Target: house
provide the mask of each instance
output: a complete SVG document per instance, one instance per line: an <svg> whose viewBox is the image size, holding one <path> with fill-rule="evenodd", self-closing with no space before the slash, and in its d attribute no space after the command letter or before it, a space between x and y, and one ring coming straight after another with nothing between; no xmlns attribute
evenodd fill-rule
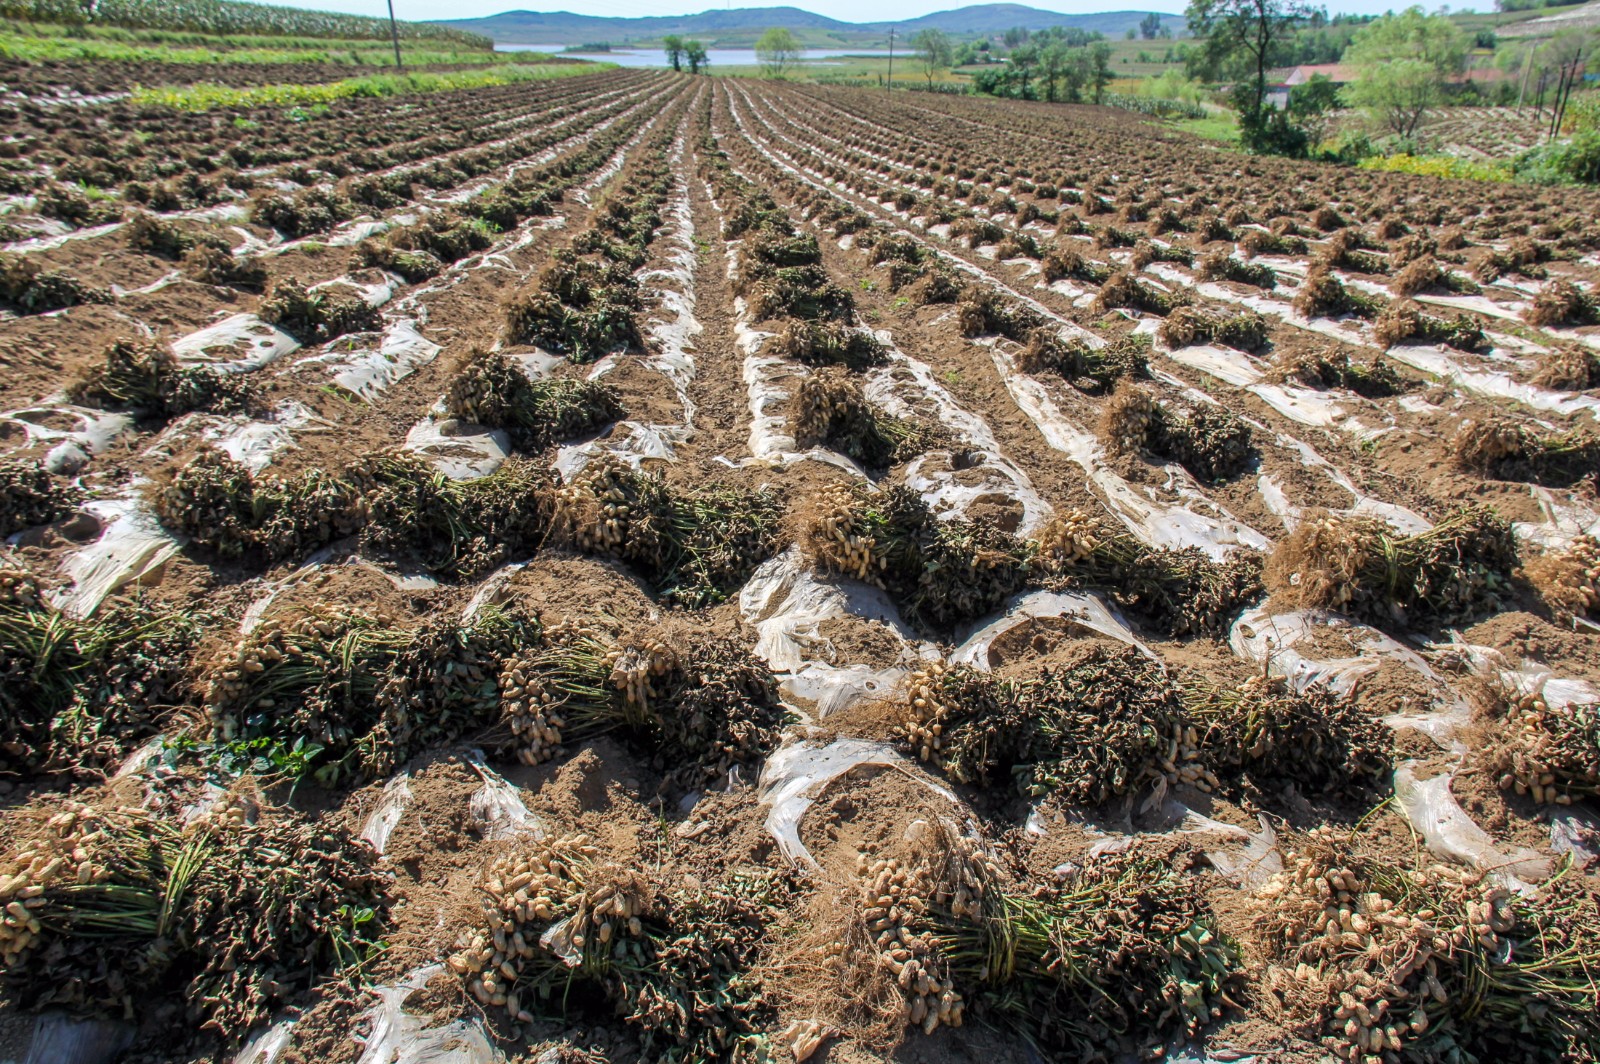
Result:
<svg viewBox="0 0 1600 1064"><path fill-rule="evenodd" d="M1270 72L1266 98L1267 105L1280 109L1286 109L1294 87L1309 83L1314 78L1320 76L1329 79L1336 85L1344 85L1355 79L1354 69L1343 64L1305 64L1290 68L1283 68Z"/></svg>

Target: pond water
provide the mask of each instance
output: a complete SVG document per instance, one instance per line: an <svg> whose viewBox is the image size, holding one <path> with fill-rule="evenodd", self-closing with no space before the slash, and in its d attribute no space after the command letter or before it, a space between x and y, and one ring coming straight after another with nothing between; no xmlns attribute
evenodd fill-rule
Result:
<svg viewBox="0 0 1600 1064"><path fill-rule="evenodd" d="M566 53L572 57L614 63L626 67L664 67L669 66L664 49L655 48L614 48L609 52ZM709 49L710 62L713 68L720 66L752 66L760 63L753 48ZM888 56L887 50L855 49L811 49L802 54L802 61L809 63L835 63L845 56ZM543 51L560 55L565 45L530 45L497 43L494 50L503 52L526 51ZM897 50L896 56L908 56L908 52Z"/></svg>

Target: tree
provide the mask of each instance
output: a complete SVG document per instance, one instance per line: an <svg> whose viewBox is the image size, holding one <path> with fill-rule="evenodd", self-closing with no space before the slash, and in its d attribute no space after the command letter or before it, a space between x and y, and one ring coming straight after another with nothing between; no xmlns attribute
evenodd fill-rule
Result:
<svg viewBox="0 0 1600 1064"><path fill-rule="evenodd" d="M1030 35L1030 31L1023 27L1015 27L1003 33L1003 41L1007 49L1013 49L1028 42Z"/></svg>
<svg viewBox="0 0 1600 1064"><path fill-rule="evenodd" d="M663 46L672 69L676 72L680 71L685 52L685 44L683 38L677 35L668 35L663 38Z"/></svg>
<svg viewBox="0 0 1600 1064"><path fill-rule="evenodd" d="M942 31L932 28L926 28L914 35L911 42L930 88L936 73L951 66L954 60L954 49L949 39Z"/></svg>
<svg viewBox="0 0 1600 1064"><path fill-rule="evenodd" d="M1467 37L1444 15L1427 15L1420 6L1377 19L1356 32L1344 59L1355 69L1356 77L1344 94L1347 102L1367 113L1370 121L1408 139L1415 134L1427 110L1442 102L1446 77L1462 69L1468 49Z"/></svg>
<svg viewBox="0 0 1600 1064"><path fill-rule="evenodd" d="M767 29L756 43L755 51L764 73L767 77L780 78L797 63L804 49L789 29L780 27Z"/></svg>
<svg viewBox="0 0 1600 1064"><path fill-rule="evenodd" d="M1017 97L1024 99L1031 99L1028 84L1030 79L1036 71L1039 59L1039 48L1031 43L1013 49L1008 59L1008 64L1014 74L1019 86Z"/></svg>
<svg viewBox="0 0 1600 1064"><path fill-rule="evenodd" d="M1367 113L1369 120L1403 138L1412 137L1428 109L1437 106L1442 98L1442 77L1434 65L1422 59L1394 59L1367 69L1344 91L1347 102Z"/></svg>
<svg viewBox="0 0 1600 1064"><path fill-rule="evenodd" d="M1162 28L1162 19L1158 13L1150 12L1139 23L1139 32L1144 39L1156 39Z"/></svg>
<svg viewBox="0 0 1600 1064"><path fill-rule="evenodd" d="M1326 140L1331 130L1333 114L1340 105L1338 86L1327 75L1313 75L1309 82L1292 88L1289 103L1289 115L1299 127L1305 131L1309 147L1313 149Z"/></svg>
<svg viewBox="0 0 1600 1064"><path fill-rule="evenodd" d="M1111 52L1110 46L1103 42L1096 42L1088 47L1089 59L1089 68L1087 82L1092 91L1092 100L1097 105L1101 103L1106 88L1112 79L1110 62Z"/></svg>
<svg viewBox="0 0 1600 1064"><path fill-rule="evenodd" d="M1059 102L1058 90L1068 78L1072 65L1072 50L1063 41L1049 41L1040 48L1038 79L1043 83L1045 100L1049 102ZM1069 84L1066 99L1075 100L1077 94Z"/></svg>
<svg viewBox="0 0 1600 1064"><path fill-rule="evenodd" d="M699 40L688 40L684 42L685 57L690 66L691 75L703 73L710 63L706 48Z"/></svg>
<svg viewBox="0 0 1600 1064"><path fill-rule="evenodd" d="M1247 130L1263 128L1268 71L1288 46L1299 24L1309 19L1313 10L1300 0L1191 0L1185 16L1194 35L1205 38L1205 47L1190 52L1190 74L1214 80L1220 76L1241 77L1236 92L1242 126Z"/></svg>

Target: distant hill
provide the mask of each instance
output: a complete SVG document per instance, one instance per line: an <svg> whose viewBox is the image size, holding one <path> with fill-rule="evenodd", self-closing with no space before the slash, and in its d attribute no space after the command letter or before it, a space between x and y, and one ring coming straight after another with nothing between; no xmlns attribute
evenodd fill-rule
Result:
<svg viewBox="0 0 1600 1064"><path fill-rule="evenodd" d="M669 34L684 34L716 41L749 43L753 36L772 26L786 26L812 42L826 39L843 44L866 44L886 35L891 25L901 37L925 28L936 28L958 36L991 35L1019 26L1034 30L1058 25L1096 31L1113 38L1137 27L1147 12L1125 11L1065 15L1019 4L1001 3L971 6L895 23L848 23L792 7L776 7L707 11L694 15L629 18L598 17L559 12L510 11L484 18L440 21L439 25L488 36L502 44L571 44L606 41L614 44L653 40ZM1162 15L1163 21L1177 35L1186 25L1181 15Z"/></svg>

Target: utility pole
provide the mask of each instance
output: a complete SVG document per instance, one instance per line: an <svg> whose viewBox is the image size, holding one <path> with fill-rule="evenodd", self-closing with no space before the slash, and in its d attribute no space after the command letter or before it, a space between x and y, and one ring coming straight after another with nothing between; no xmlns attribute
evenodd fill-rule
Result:
<svg viewBox="0 0 1600 1064"><path fill-rule="evenodd" d="M892 77L894 50L895 30L892 26L889 32L889 44L888 71L887 78L885 83L886 91L892 90Z"/></svg>
<svg viewBox="0 0 1600 1064"><path fill-rule="evenodd" d="M393 0L387 0L389 17L397 70L403 71L403 66L397 26L394 13Z"/></svg>

